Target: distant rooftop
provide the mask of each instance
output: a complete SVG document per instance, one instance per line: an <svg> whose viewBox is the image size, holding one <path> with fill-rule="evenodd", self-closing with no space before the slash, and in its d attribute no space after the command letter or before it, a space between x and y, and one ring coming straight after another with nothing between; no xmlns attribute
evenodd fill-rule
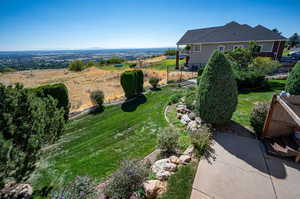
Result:
<svg viewBox="0 0 300 199"><path fill-rule="evenodd" d="M277 33L261 25L259 25L252 27L246 24L240 24L233 21L223 26L219 26L192 30L188 30L183 36L177 43L177 45L183 45L197 43L223 42L249 41L253 40L254 41L263 41L284 40L288 39Z"/></svg>

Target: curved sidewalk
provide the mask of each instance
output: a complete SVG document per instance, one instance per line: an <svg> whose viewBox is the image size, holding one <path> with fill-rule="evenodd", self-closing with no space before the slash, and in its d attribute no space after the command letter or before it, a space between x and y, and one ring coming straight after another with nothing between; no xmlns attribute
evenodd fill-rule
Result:
<svg viewBox="0 0 300 199"><path fill-rule="evenodd" d="M270 156L265 153L263 145L258 140L247 137L239 136L227 133L217 133L212 144L212 156L207 159L201 160L198 167L197 173L195 177L191 199L250 199L293 199L300 198L300 164Z"/></svg>

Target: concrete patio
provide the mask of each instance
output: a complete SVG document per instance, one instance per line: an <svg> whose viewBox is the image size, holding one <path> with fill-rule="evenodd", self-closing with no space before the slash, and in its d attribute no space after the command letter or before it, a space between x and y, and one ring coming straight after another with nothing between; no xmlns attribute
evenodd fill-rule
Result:
<svg viewBox="0 0 300 199"><path fill-rule="evenodd" d="M212 146L211 156L200 161L194 182L191 199L255 199L295 199L300 198L300 163L295 163L291 161L281 159L265 154L264 147L258 140L252 138L225 133L216 133Z"/></svg>

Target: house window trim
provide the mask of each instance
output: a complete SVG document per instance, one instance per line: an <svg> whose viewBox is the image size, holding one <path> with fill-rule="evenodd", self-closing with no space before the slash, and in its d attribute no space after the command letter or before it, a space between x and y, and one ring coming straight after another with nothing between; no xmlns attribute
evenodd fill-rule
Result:
<svg viewBox="0 0 300 199"><path fill-rule="evenodd" d="M235 44L237 45L233 45L233 50L235 50L237 48L244 48L244 45L242 44Z"/></svg>
<svg viewBox="0 0 300 199"><path fill-rule="evenodd" d="M197 53L202 51L202 44L194 44L193 49L192 47L192 52L193 52ZM195 48L196 45L199 46L199 50L196 51Z"/></svg>
<svg viewBox="0 0 300 199"><path fill-rule="evenodd" d="M225 52L226 48L226 46L224 45L218 45L217 49L222 52ZM223 50L220 50L220 47L223 47Z"/></svg>

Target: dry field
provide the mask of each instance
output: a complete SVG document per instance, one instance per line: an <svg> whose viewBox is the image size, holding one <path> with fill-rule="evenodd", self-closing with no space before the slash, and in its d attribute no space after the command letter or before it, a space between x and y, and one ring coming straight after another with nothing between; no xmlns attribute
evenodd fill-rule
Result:
<svg viewBox="0 0 300 199"><path fill-rule="evenodd" d="M121 70L103 70L95 67L91 67L81 72L72 72L65 69L30 70L26 71L21 71L10 73L0 74L0 83L4 83L6 85L13 84L18 82L22 83L26 87L31 88L40 86L41 85L57 83L64 83L68 87L71 104L71 112L80 111L89 107L92 106L89 96L91 91L101 89L105 95L105 101L108 103L122 98L124 95L120 82L120 76L123 71ZM150 87L148 81L150 77L155 76L161 78L160 84L165 84L167 75L166 71L147 69L143 69L145 76L145 87ZM180 72L169 72L169 80L180 80ZM182 75L182 79L191 79L195 73L183 72Z"/></svg>

